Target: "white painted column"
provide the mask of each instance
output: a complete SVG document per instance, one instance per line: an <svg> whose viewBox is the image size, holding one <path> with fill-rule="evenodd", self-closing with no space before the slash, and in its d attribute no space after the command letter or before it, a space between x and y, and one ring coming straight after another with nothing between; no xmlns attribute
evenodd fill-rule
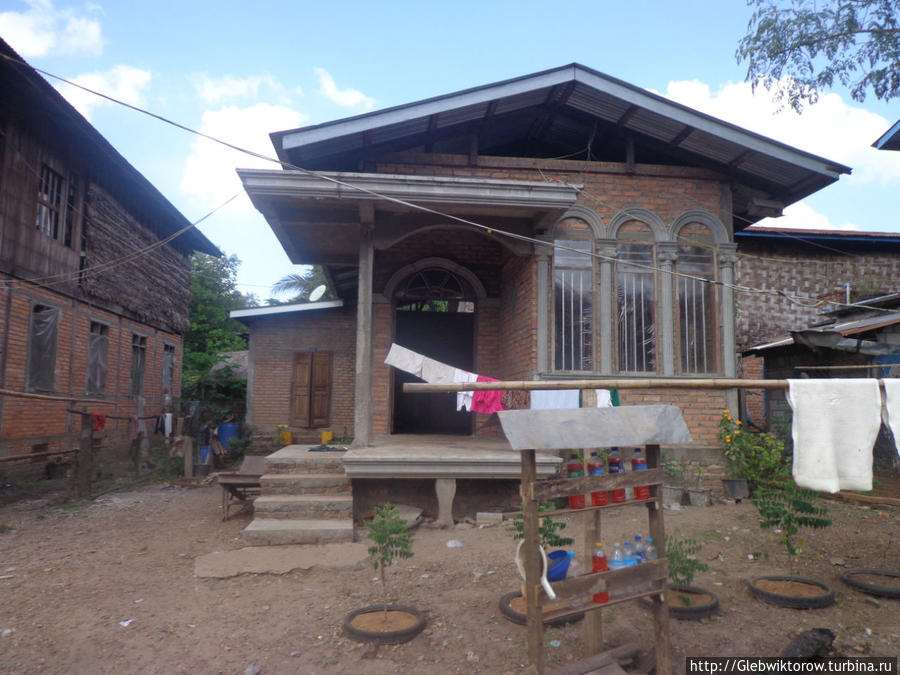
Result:
<svg viewBox="0 0 900 675"><path fill-rule="evenodd" d="M551 328L549 312L549 299L551 291L552 282L550 278L550 269L552 250L551 246L535 245L535 255L537 268L536 279L536 365L537 373L546 373L550 371L550 332ZM537 237L544 240L549 240L545 237Z"/></svg>
<svg viewBox="0 0 900 675"><path fill-rule="evenodd" d="M719 244L717 259L719 267L719 279L722 283L721 290L721 312L722 328L721 332L723 373L726 378L734 378L736 373L735 315L734 306L734 292L732 286L734 279L734 265L737 261L737 244ZM726 392L727 407L731 410L738 410L738 389L731 389Z"/></svg>

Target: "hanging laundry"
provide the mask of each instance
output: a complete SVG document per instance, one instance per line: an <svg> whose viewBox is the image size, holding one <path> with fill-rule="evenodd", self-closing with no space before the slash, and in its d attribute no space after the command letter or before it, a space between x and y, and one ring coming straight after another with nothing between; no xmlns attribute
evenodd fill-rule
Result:
<svg viewBox="0 0 900 675"><path fill-rule="evenodd" d="M92 415L92 431L102 431L105 427L106 419L106 415L101 413L96 413Z"/></svg>
<svg viewBox="0 0 900 675"><path fill-rule="evenodd" d="M611 391L606 389L595 389L596 395L596 407L600 408L611 407L613 406L611 395Z"/></svg>
<svg viewBox="0 0 900 675"><path fill-rule="evenodd" d="M788 380L789 387L787 399L793 410L793 477L798 486L834 493L840 490L872 490L873 447L880 427L881 393L877 379L816 379Z"/></svg>
<svg viewBox="0 0 900 675"><path fill-rule="evenodd" d="M502 396L503 392L500 390L491 390L487 391L474 391L471 409L472 412L490 414L504 410L502 403ZM478 374L476 382L497 382L499 380Z"/></svg>
<svg viewBox="0 0 900 675"><path fill-rule="evenodd" d="M894 436L895 447L900 455L900 379L892 378L885 378L883 381L885 392L885 410L887 419L886 421Z"/></svg>
<svg viewBox="0 0 900 675"><path fill-rule="evenodd" d="M164 434L166 438L172 435L173 427L173 413L164 413Z"/></svg>
<svg viewBox="0 0 900 675"><path fill-rule="evenodd" d="M388 354L385 360L386 364L404 371L421 378L422 374L424 356L416 352L396 344L392 344Z"/></svg>
<svg viewBox="0 0 900 675"><path fill-rule="evenodd" d="M454 381L454 374L455 368L451 366L426 356L423 359L421 379L430 384L452 384Z"/></svg>
<svg viewBox="0 0 900 675"><path fill-rule="evenodd" d="M570 390L535 390L531 392L531 410L546 409L565 409L580 408L580 391L576 389Z"/></svg>
<svg viewBox="0 0 900 675"><path fill-rule="evenodd" d="M502 404L505 410L517 410L530 408L530 391L526 390L507 390L502 392Z"/></svg>
<svg viewBox="0 0 900 675"><path fill-rule="evenodd" d="M457 393L457 410L459 411L464 409L471 410L473 398L473 391L461 391ZM469 383L477 381L477 375L461 369L454 369L454 382L461 383Z"/></svg>

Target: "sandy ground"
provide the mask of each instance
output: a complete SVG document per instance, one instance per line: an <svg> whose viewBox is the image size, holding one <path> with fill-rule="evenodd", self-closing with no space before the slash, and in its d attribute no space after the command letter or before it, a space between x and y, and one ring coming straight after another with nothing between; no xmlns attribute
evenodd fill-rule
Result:
<svg viewBox="0 0 900 675"><path fill-rule="evenodd" d="M498 610L498 598L519 586L512 559L514 544L510 524L481 528L464 523L449 531L420 527L416 534L414 559L400 561L389 571L390 596L426 611L430 622L424 633L405 645L374 647L353 642L341 634L346 613L380 599L375 573L364 555L365 542L339 547L294 547L266 552L242 551L241 531L251 517L246 512L222 523L219 489L155 486L72 505L51 506L45 501L22 502L0 509L0 673L367 673L515 673L526 665L526 628L511 623ZM792 636L807 628L828 627L837 635L836 650L847 655L896 656L900 651L900 600L876 599L847 588L836 577L846 566L897 569L900 558L900 511L826 502L835 523L831 528L807 533L794 573L829 583L837 593L837 605L821 610L801 611L767 605L749 596L745 582L756 576L787 572L787 558L768 532L760 531L754 507L748 503L665 511L667 531L693 535L705 545L700 555L711 567L693 582L719 595L723 611L704 622L671 621L673 660L680 673L687 655L777 655ZM632 602L603 611L604 637L610 646L653 635L648 612ZM546 652L550 665L581 657L581 623L548 630ZM603 523L606 542L646 531L646 516L640 506L605 512ZM577 533L579 516L573 516L565 534Z"/></svg>

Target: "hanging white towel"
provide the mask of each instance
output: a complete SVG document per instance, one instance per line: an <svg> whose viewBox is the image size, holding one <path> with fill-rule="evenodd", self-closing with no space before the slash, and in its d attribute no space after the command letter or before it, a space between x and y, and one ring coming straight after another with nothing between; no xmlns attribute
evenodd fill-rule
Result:
<svg viewBox="0 0 900 675"><path fill-rule="evenodd" d="M422 374L424 356L416 352L396 344L392 344L388 354L385 360L386 364L394 367L421 378Z"/></svg>
<svg viewBox="0 0 900 675"><path fill-rule="evenodd" d="M886 422L893 433L895 446L900 455L900 379L894 378L885 378L883 382L885 390L885 402Z"/></svg>
<svg viewBox="0 0 900 675"><path fill-rule="evenodd" d="M855 379L815 379L789 380L788 401L793 410L793 477L798 486L834 493L840 490L872 490L873 447L880 427L881 393L877 379Z"/></svg>
<svg viewBox="0 0 900 675"><path fill-rule="evenodd" d="M457 411L464 409L470 410L472 404L474 391L462 391L457 393ZM477 381L477 375L460 369L454 369L454 382L470 383Z"/></svg>
<svg viewBox="0 0 900 675"><path fill-rule="evenodd" d="M452 384L454 381L454 367L428 357L424 357L423 362L421 377L426 382L432 384Z"/></svg>
<svg viewBox="0 0 900 675"><path fill-rule="evenodd" d="M531 391L531 409L535 410L540 409L571 409L580 407L580 392L576 389L570 390L535 390Z"/></svg>
<svg viewBox="0 0 900 675"><path fill-rule="evenodd" d="M596 407L601 408L610 407L614 406L611 399L611 394L610 390L606 389L595 389L596 395Z"/></svg>

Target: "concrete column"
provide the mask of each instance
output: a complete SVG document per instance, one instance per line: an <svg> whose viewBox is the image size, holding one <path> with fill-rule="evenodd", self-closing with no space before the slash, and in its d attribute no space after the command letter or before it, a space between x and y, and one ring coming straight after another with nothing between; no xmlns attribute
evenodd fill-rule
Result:
<svg viewBox="0 0 900 675"><path fill-rule="evenodd" d="M597 240L597 254L603 257L598 259L599 276L598 285L599 301L597 305L596 319L598 323L599 339L599 357L598 362L600 375L613 375L613 355L614 343L613 338L615 282L614 275L614 268L617 251L615 240Z"/></svg>
<svg viewBox="0 0 900 675"><path fill-rule="evenodd" d="M735 338L735 327L734 294L732 286L734 281L734 265L737 261L737 244L720 244L718 251L719 279L722 283L721 290L721 328L723 375L730 378L735 377L736 369L735 353L736 349Z"/></svg>
<svg viewBox="0 0 900 675"><path fill-rule="evenodd" d="M549 356L550 334L551 327L549 312L549 300L551 289L550 269L552 250L551 246L535 245L535 253L537 269L536 288L536 310L537 314L536 329L536 367L538 373L547 373L551 370ZM551 241L547 236L539 236L539 240Z"/></svg>
<svg viewBox="0 0 900 675"><path fill-rule="evenodd" d="M357 314L354 436L353 447L365 447L371 445L371 436L373 416L372 395L373 360L372 353L373 325L373 271L374 255L373 236L374 228L371 222L361 222L359 257Z"/></svg>
<svg viewBox="0 0 900 675"><path fill-rule="evenodd" d="M659 242L657 246L657 262L660 269L660 295L657 305L659 312L657 319L657 341L663 376L671 376L675 374L674 356L675 352L675 338L674 323L675 319L674 304L674 292L675 284L673 272L677 258L677 242Z"/></svg>

